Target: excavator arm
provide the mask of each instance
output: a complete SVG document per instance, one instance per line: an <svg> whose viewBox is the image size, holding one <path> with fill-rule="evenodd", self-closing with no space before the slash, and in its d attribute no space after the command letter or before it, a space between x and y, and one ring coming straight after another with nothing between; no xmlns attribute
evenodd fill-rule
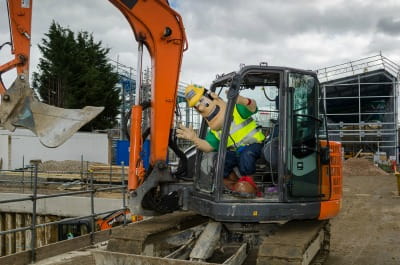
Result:
<svg viewBox="0 0 400 265"><path fill-rule="evenodd" d="M183 52L188 48L183 25L180 15L170 8L167 0L110 0L125 16L131 26L139 45L139 60L141 60L141 44L146 46L151 57L152 79L151 96L151 120L150 137L151 141L150 156L150 167L166 168L167 155L170 130L173 120L173 114L176 103L177 90L180 70ZM142 117L142 107L140 104L140 68L141 63L139 62L136 92L136 103L132 108L131 123L130 146L130 165L128 186L129 190L134 190L138 188L143 181L145 173L141 161L140 154L142 147L142 131L141 127Z"/></svg>
<svg viewBox="0 0 400 265"><path fill-rule="evenodd" d="M151 58L152 78L150 113L151 124L150 133L151 144L150 153L150 168L166 168L167 153L174 110L176 103L177 89L183 51L187 49L187 42L181 16L170 7L167 0L108 0L118 8L127 19L139 44L138 73L135 104L132 108L130 142L130 165L128 186L129 190L135 190L143 183L145 174L149 176L150 172L145 172L140 154L142 150L142 108L140 95L141 85L141 63L143 51L143 45L147 48ZM14 59L0 66L0 80L1 74L16 67L18 76L12 86L8 89L0 82L0 93L2 97L2 103L0 107L0 122L3 126L12 131L18 126L23 126L33 131L40 139L43 144L49 147L56 147L65 141L82 126L101 112L103 108L87 107L81 110L66 110L44 104L35 99L29 85L29 69L32 9L33 0L7 0L10 26L12 54L16 55Z"/></svg>
<svg viewBox="0 0 400 265"><path fill-rule="evenodd" d="M7 1L7 3L9 14L9 21L11 37L11 41L6 44L11 44L11 52L14 56L14 59L0 66L0 94L5 95L6 89L1 79L1 74L2 74L12 69L16 68L18 74L28 73L29 69L30 48L31 30L32 6L32 0L24 0L20 1Z"/></svg>

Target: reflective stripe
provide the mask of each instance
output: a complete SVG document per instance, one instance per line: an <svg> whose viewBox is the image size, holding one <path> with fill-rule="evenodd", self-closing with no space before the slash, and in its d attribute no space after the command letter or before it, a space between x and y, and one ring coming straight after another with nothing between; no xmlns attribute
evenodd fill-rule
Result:
<svg viewBox="0 0 400 265"><path fill-rule="evenodd" d="M254 118L250 117L248 118L241 123L236 125L236 123L235 125L233 121L230 128L230 134L233 134L239 130L243 128L249 124L254 120L252 119Z"/></svg>
<svg viewBox="0 0 400 265"><path fill-rule="evenodd" d="M255 143L259 143L263 141L265 137L261 130L259 129L257 124L254 119L250 117L246 119L243 119L235 107L233 114L233 120L231 124L230 129L229 136L227 142L227 147L235 146L237 148L241 146ZM210 130L219 141L221 138L222 131Z"/></svg>

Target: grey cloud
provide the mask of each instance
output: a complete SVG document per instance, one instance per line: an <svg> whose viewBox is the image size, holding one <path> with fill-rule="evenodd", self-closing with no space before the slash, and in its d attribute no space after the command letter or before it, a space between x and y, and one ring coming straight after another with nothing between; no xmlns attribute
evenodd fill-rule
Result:
<svg viewBox="0 0 400 265"><path fill-rule="evenodd" d="M368 46L368 51L370 52L383 51L386 53L395 53L399 53L400 41L400 39L394 37L389 35L383 34L376 34L371 40Z"/></svg>
<svg viewBox="0 0 400 265"><path fill-rule="evenodd" d="M400 17L396 18L392 17L386 17L379 19L379 20L377 24L377 31L380 32L380 31L385 33L389 35L399 35L400 33Z"/></svg>
<svg viewBox="0 0 400 265"><path fill-rule="evenodd" d="M376 18L384 15L393 14L397 11L391 6L383 6L378 3L367 3L362 5L357 1L347 1L337 5L322 10L318 1L259 1L255 0L250 2L244 1L213 1L209 0L197 1L192 1L188 0L177 7L182 9L184 21L188 19L192 24L190 28L193 34L199 37L214 35L223 37L238 36L242 36L255 41L264 41L273 40L285 36L300 34L306 32L320 32L325 34L338 35L350 32L357 34L364 34L370 31L376 24Z"/></svg>

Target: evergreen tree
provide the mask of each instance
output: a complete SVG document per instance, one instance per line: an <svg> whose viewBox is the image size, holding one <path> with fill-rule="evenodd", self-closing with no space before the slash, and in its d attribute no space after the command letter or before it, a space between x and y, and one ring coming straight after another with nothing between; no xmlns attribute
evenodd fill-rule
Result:
<svg viewBox="0 0 400 265"><path fill-rule="evenodd" d="M92 34L82 31L76 35L69 29L64 28L53 21L48 32L38 46L42 54L38 66L38 72L33 72L33 88L38 91L41 97L45 103L59 107L78 109L88 105L95 106L104 106L105 110L94 120L81 129L87 131L98 129L105 129L112 128L116 123L116 116L118 115L121 102L119 98L119 91L114 87L118 81L118 75L114 70L112 66L107 60L108 48L103 48L101 42L95 42Z"/></svg>

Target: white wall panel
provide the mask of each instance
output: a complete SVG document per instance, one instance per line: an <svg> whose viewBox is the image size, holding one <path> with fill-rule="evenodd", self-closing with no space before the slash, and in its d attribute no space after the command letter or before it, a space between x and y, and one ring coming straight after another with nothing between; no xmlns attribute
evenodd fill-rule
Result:
<svg viewBox="0 0 400 265"><path fill-rule="evenodd" d="M107 134L99 133L83 133L79 132L74 134L70 139L60 146L56 148L48 148L42 145L39 140L30 130L18 129L14 132L10 132L6 130L0 130L0 156L3 160L3 169L10 169L21 168L23 159L24 159L25 165L28 165L30 160L35 159L39 159L43 161L53 160L57 161L70 160L81 160L82 155L84 161L98 162L103 163L108 163L108 139ZM9 140L9 135L11 136L11 140Z"/></svg>

